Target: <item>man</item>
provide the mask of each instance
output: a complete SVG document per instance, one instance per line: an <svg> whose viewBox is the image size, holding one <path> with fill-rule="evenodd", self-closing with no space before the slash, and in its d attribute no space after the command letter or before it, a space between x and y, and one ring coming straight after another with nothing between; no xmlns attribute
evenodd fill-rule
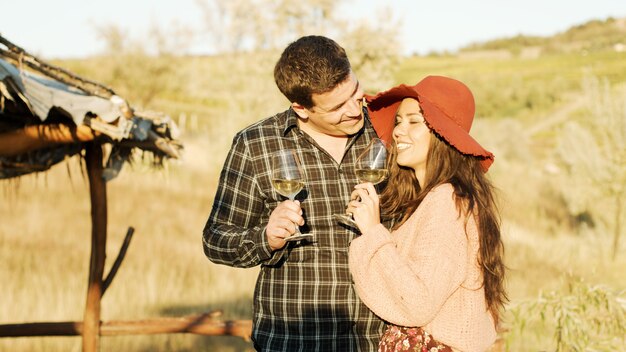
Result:
<svg viewBox="0 0 626 352"><path fill-rule="evenodd" d="M351 193L357 181L355 174L355 160L375 134L362 104L364 91L351 68L345 50L332 40L321 36L305 36L290 44L283 52L275 67L274 75L277 86L292 104L289 109L245 128L236 135L222 171L212 210L203 234L205 255L213 262L238 267L262 265L254 294L254 315L253 340L256 349L265 351L375 351L384 324L360 302L353 288L347 258L349 242L356 236L355 232L338 224L331 215L344 213ZM294 149L301 162L305 176L305 185L294 201L287 200L271 187L271 155L280 149ZM313 241L285 242L296 231L296 223L302 232L313 234Z"/></svg>

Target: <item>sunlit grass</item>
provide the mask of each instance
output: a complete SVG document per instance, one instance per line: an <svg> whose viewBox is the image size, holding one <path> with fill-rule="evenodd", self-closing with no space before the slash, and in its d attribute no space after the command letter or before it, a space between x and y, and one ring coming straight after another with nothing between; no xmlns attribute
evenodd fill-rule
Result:
<svg viewBox="0 0 626 352"><path fill-rule="evenodd" d="M524 120L531 123L535 123L548 112L567 101L568 96L581 90L580 83L585 74L605 77L612 83L624 82L626 78L626 52L603 52L557 54L545 55L533 58L527 58L514 56L510 58L477 57L467 58L461 56L413 57L404 61L396 73L395 80L402 83L414 84L427 75L447 75L461 80L471 88L476 98L477 108L477 116L495 119L511 118Z"/></svg>

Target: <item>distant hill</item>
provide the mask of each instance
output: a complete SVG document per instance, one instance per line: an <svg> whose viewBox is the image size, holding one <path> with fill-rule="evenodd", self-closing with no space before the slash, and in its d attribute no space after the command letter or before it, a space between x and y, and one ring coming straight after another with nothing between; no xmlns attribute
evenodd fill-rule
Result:
<svg viewBox="0 0 626 352"><path fill-rule="evenodd" d="M528 53L541 54L578 52L584 51L593 52L613 50L618 51L626 51L626 18L609 18L605 20L593 20L572 27L563 32L548 37L520 35L512 37L497 39L479 43L473 43L459 50L459 55L468 54L474 52L489 52L493 54L506 52L513 55Z"/></svg>

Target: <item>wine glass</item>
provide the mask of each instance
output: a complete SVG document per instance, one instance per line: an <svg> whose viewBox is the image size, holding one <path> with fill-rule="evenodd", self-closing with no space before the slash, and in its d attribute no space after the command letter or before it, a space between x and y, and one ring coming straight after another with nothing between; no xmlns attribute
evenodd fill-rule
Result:
<svg viewBox="0 0 626 352"><path fill-rule="evenodd" d="M277 152L273 155L272 164L272 185L277 192L293 201L295 197L302 189L304 185L304 179L303 174L299 160L296 154L293 150L285 149ZM305 239L312 240L313 234L302 234L296 224L296 232L291 236L285 239L287 242Z"/></svg>
<svg viewBox="0 0 626 352"><path fill-rule="evenodd" d="M356 166L355 173L360 182L370 182L375 185L380 183L386 179L388 174L386 158L387 158L387 146L384 141L378 138L373 138L363 152L358 157L356 161ZM341 223L350 227L357 228L357 225L353 219L352 214L333 214L334 218Z"/></svg>

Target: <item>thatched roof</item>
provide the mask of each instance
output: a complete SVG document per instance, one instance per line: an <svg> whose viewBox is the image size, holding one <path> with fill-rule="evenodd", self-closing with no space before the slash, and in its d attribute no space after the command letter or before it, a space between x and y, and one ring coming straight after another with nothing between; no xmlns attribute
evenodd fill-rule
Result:
<svg viewBox="0 0 626 352"><path fill-rule="evenodd" d="M94 140L112 144L104 177L108 179L114 177L135 148L151 153L159 160L178 157L182 146L177 139L177 127L168 116L157 113L136 111L110 88L99 83L87 80L61 68L49 64L29 54L0 35L0 178L11 178L34 172L44 171L68 157L82 152L86 143Z"/></svg>

